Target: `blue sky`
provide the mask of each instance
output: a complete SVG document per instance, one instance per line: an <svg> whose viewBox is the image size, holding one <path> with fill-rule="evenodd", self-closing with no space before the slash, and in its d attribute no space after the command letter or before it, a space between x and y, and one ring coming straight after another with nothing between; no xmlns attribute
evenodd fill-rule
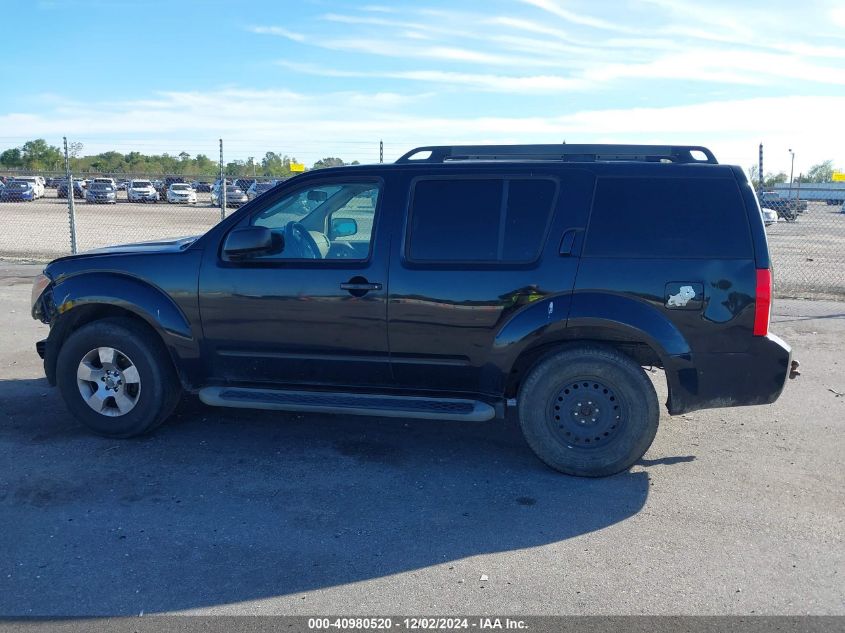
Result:
<svg viewBox="0 0 845 633"><path fill-rule="evenodd" d="M261 1L4 0L0 53L15 74L0 93L0 150L38 136L58 145L63 134L84 144L86 153L109 149L217 155L217 139L223 136L227 159L259 156L269 150L293 155L308 164L328 154L366 162L378 160L378 139L384 139L386 160L422 144L488 142L669 142L710 145L722 162L754 164L760 140L767 145L767 170L788 170L790 147L796 151L796 172L829 157L845 168L845 4L839 1L611 0L471 0L355 3L335 0Z"/></svg>

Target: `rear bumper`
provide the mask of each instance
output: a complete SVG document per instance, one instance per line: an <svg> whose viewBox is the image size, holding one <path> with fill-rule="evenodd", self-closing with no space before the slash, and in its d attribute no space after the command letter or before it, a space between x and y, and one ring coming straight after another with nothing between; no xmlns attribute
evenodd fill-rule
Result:
<svg viewBox="0 0 845 633"><path fill-rule="evenodd" d="M774 402L780 396L792 368L792 349L787 343L775 335L771 334L764 337L755 337L746 353L697 354L692 358L674 358L665 366L670 395L667 405L670 414L674 415L701 409L768 404Z"/></svg>

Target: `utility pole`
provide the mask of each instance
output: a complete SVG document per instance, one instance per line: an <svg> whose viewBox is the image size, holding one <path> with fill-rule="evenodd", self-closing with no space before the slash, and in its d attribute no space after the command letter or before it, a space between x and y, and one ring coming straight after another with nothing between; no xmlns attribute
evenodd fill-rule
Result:
<svg viewBox="0 0 845 633"><path fill-rule="evenodd" d="M379 142L379 163L383 163L383 142L381 139Z"/></svg>
<svg viewBox="0 0 845 633"><path fill-rule="evenodd" d="M226 185L223 154L223 142L221 137L219 141L220 181L219 198L221 206L221 220L225 219L226 207Z"/></svg>
<svg viewBox="0 0 845 633"><path fill-rule="evenodd" d="M64 148L65 168L67 183L68 209L70 234L70 239L71 253L76 255L77 251L76 229L75 222L75 190L70 170L67 137L63 137Z"/></svg>

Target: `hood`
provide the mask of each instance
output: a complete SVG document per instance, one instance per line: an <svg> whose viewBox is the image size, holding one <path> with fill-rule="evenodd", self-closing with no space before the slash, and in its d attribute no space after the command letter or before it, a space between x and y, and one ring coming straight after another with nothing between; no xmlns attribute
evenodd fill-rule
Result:
<svg viewBox="0 0 845 633"><path fill-rule="evenodd" d="M117 245L94 249L56 259L51 263L105 255L171 253L180 251L191 245L200 236L192 236L169 239Z"/></svg>

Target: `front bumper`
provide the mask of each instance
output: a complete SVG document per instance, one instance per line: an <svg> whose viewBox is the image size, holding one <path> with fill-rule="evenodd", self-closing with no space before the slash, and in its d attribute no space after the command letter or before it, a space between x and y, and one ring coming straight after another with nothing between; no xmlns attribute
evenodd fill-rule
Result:
<svg viewBox="0 0 845 633"><path fill-rule="evenodd" d="M791 346L775 335L770 334L764 337L754 337L748 351L740 353L698 354L684 358L672 357L665 367L670 396L667 405L670 414L674 415L702 409L769 404L778 399L788 378L794 378L798 375L797 362L793 363Z"/></svg>

